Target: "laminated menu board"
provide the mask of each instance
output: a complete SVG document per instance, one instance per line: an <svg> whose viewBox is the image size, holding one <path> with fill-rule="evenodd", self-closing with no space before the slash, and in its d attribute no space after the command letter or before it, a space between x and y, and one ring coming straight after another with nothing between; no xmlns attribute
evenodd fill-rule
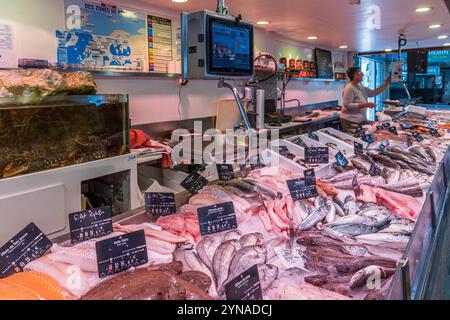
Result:
<svg viewBox="0 0 450 320"><path fill-rule="evenodd" d="M332 56L332 52L327 50L315 48L315 53L316 66L317 74L317 78L322 79L334 79L334 74Z"/></svg>
<svg viewBox="0 0 450 320"><path fill-rule="evenodd" d="M148 47L149 69L150 72L163 73L168 73L168 62L173 61L172 42L172 21L169 19L152 15L147 15L148 35Z"/></svg>

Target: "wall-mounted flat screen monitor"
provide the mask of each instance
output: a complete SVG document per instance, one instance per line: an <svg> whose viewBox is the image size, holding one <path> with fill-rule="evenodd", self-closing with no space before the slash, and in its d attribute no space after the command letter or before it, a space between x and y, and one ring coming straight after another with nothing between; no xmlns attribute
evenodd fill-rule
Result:
<svg viewBox="0 0 450 320"><path fill-rule="evenodd" d="M249 24L227 19L223 19L212 16L207 16L207 44L208 60L208 74L215 75L235 75L244 76L253 74L254 45L253 40L253 26Z"/></svg>

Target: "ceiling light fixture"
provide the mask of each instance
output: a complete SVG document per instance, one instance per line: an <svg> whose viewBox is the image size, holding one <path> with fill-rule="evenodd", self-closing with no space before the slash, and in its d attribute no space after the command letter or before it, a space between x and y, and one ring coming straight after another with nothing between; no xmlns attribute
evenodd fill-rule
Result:
<svg viewBox="0 0 450 320"><path fill-rule="evenodd" d="M338 48L342 49L346 49L349 47L347 45L343 45Z"/></svg>
<svg viewBox="0 0 450 320"><path fill-rule="evenodd" d="M446 39L449 37L446 35L441 35L436 38L440 39Z"/></svg>
<svg viewBox="0 0 450 320"><path fill-rule="evenodd" d="M181 3L187 2L190 0L172 0L172 2Z"/></svg>
<svg viewBox="0 0 450 320"><path fill-rule="evenodd" d="M430 7L420 7L416 9L416 12L419 13L423 13L431 11L432 8Z"/></svg>
<svg viewBox="0 0 450 320"><path fill-rule="evenodd" d="M263 20L262 20L261 21L257 21L256 24L259 25L267 25L271 22Z"/></svg>
<svg viewBox="0 0 450 320"><path fill-rule="evenodd" d="M446 46L450 46L450 43L445 43L442 45Z"/></svg>
<svg viewBox="0 0 450 320"><path fill-rule="evenodd" d="M385 52L392 52L393 50L389 48L385 49Z"/></svg>
<svg viewBox="0 0 450 320"><path fill-rule="evenodd" d="M429 28L432 29L436 29L442 27L442 25L440 24L432 24L434 25L430 25Z"/></svg>
<svg viewBox="0 0 450 320"><path fill-rule="evenodd" d="M316 36L310 36L306 39L311 40L316 40L319 38Z"/></svg>

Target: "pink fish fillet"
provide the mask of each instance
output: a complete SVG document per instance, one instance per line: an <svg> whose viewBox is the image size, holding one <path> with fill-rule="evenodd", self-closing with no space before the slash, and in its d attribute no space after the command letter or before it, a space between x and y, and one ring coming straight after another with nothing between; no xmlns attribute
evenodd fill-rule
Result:
<svg viewBox="0 0 450 320"><path fill-rule="evenodd" d="M155 251L156 252L165 255L172 255L176 248L176 245L169 242L163 241L160 240L152 237L146 237L147 250Z"/></svg>
<svg viewBox="0 0 450 320"><path fill-rule="evenodd" d="M157 221L157 225L158 225L165 230L175 231L177 234L182 233L185 229L184 220L184 216L181 214L175 214L170 216L160 217Z"/></svg>
<svg viewBox="0 0 450 320"><path fill-rule="evenodd" d="M266 230L267 231L269 232L273 230L272 225L270 219L270 218L267 213L264 209L261 209L258 214Z"/></svg>
<svg viewBox="0 0 450 320"><path fill-rule="evenodd" d="M72 266L67 264L59 263L52 261L46 255L40 258L31 262L25 266L24 271L33 271L43 273L48 275L55 279L61 286L67 290L74 296L78 298L87 293L90 289L87 274L74 266Z"/></svg>
<svg viewBox="0 0 450 320"><path fill-rule="evenodd" d="M358 200L365 202L371 202L386 206L392 213L401 218L406 218L411 220L416 221L422 207L422 203L417 199L410 196L389 191L380 188L372 187L366 185L362 185L359 189Z"/></svg>
<svg viewBox="0 0 450 320"><path fill-rule="evenodd" d="M160 240L165 241L172 243L183 243L187 241L187 239L182 237L177 236L169 232L165 231L157 230L150 228L144 224L140 224L142 225L120 225L120 227L118 227L118 231L119 230L127 232L133 232L141 230L144 230L146 236L153 237ZM115 227L116 229L116 224Z"/></svg>
<svg viewBox="0 0 450 320"><path fill-rule="evenodd" d="M284 209L285 203L286 203L284 199L276 199L274 202L274 211L278 216L283 223L288 224L289 224L289 219L287 213Z"/></svg>
<svg viewBox="0 0 450 320"><path fill-rule="evenodd" d="M214 205L220 203L220 200L215 197L211 194L206 194L208 193L202 194L203 193L195 195L189 200L189 204L193 205L204 206L209 206Z"/></svg>

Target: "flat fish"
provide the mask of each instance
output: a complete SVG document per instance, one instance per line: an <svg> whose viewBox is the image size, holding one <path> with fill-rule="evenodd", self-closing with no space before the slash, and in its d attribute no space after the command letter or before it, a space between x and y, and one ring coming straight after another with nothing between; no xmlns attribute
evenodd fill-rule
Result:
<svg viewBox="0 0 450 320"><path fill-rule="evenodd" d="M238 230L232 230L225 233L222 238L222 242L225 242L231 240L238 240L242 237L242 233Z"/></svg>
<svg viewBox="0 0 450 320"><path fill-rule="evenodd" d="M269 264L259 264L258 267L258 271L260 279L260 282L261 288L263 292L269 289L274 281L277 279L279 271L279 267Z"/></svg>
<svg viewBox="0 0 450 320"><path fill-rule="evenodd" d="M239 240L228 240L219 245L214 254L213 259L213 271L214 277L216 281L216 287L220 288L229 275L229 270L231 262L237 252L240 248Z"/></svg>
<svg viewBox="0 0 450 320"><path fill-rule="evenodd" d="M374 233L372 234L367 234L356 236L356 239L361 242L370 242L368 243L377 242L383 242L402 243L406 244L409 242L410 238L406 236L399 235L399 236L387 233Z"/></svg>
<svg viewBox="0 0 450 320"><path fill-rule="evenodd" d="M371 265L360 270L355 273L350 280L349 285L351 289L353 289L361 287L365 284L367 284L367 282L370 277L374 277L378 279L384 279L389 277L395 273L396 268L385 268L375 265Z"/></svg>
<svg viewBox="0 0 450 320"><path fill-rule="evenodd" d="M242 248L249 246L262 245L264 241L264 238L262 234L260 233L251 233L249 234L243 235L239 240L239 242Z"/></svg>
<svg viewBox="0 0 450 320"><path fill-rule="evenodd" d="M199 257L206 266L212 271L213 256L217 248L220 244L221 242L219 237L215 236L206 236L202 238L202 239L197 245L196 249L199 256Z"/></svg>

